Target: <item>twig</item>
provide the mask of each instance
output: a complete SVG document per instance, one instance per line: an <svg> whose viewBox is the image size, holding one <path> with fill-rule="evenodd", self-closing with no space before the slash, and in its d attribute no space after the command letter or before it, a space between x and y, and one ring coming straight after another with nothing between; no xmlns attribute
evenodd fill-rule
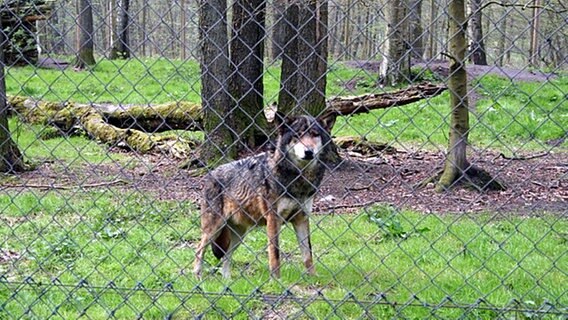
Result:
<svg viewBox="0 0 568 320"><path fill-rule="evenodd" d="M341 204L333 206L319 207L315 210L313 211L320 212L327 210L345 209L356 208L367 207L376 203L380 202L380 200L379 199L375 199L366 202L353 204Z"/></svg>
<svg viewBox="0 0 568 320"><path fill-rule="evenodd" d="M57 189L66 190L78 188L94 188L104 186L109 186L119 184L126 184L130 182L122 179L117 179L112 181L80 185L54 185L36 184L14 185L3 185L0 189L5 188L24 188L47 189Z"/></svg>
<svg viewBox="0 0 568 320"><path fill-rule="evenodd" d="M502 157L501 158L508 160L528 160L543 157L549 155L549 152L544 152L546 153L537 154L529 156L525 156L511 157L504 155L506 154L500 153L495 159Z"/></svg>

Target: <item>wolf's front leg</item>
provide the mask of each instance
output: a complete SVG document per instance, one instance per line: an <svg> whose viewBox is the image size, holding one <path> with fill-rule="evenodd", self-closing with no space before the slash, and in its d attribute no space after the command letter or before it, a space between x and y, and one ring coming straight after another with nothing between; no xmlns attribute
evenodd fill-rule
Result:
<svg viewBox="0 0 568 320"><path fill-rule="evenodd" d="M311 243L310 238L310 233L309 220L307 215L303 214L298 214L292 222L300 248L304 264L309 275L315 275L315 268L313 264Z"/></svg>
<svg viewBox="0 0 568 320"><path fill-rule="evenodd" d="M269 212L266 217L267 226L268 244L268 248L269 266L272 277L276 278L280 278L280 260L279 243L278 239L279 235L281 222L279 218L275 212Z"/></svg>

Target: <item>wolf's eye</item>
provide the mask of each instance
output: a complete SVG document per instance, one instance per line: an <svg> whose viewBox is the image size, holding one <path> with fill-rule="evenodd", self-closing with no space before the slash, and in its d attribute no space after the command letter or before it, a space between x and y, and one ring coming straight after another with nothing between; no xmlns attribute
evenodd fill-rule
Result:
<svg viewBox="0 0 568 320"><path fill-rule="evenodd" d="M311 130L310 133L310 135L314 137L318 137L320 136L320 132L317 130Z"/></svg>

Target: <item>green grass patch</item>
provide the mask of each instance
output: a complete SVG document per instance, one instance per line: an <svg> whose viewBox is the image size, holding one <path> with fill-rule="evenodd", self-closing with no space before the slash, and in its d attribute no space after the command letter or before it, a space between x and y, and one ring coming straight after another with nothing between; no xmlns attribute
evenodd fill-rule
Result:
<svg viewBox="0 0 568 320"><path fill-rule="evenodd" d="M424 306L443 304L448 295L456 304L474 304L480 299L497 308L510 307L511 301L519 301L528 310L549 303L558 308L568 304L564 286L568 279L568 257L566 253L568 221L545 213L539 218L472 216L465 215L447 216L425 215L378 205L351 215L313 216L312 221L312 242L318 274L314 277L305 276L295 238L290 226L283 229L281 239L283 254L282 277L281 281L271 281L267 270L266 235L263 229L252 231L234 256L233 279L223 280L217 272L216 261L209 250L206 256L206 276L201 282L190 273L195 245L199 238L198 210L190 203L158 201L136 192L108 190L76 193L68 191L9 193L0 195L0 238L1 248L18 253L20 259L0 264L0 316L46 318L56 311L59 318L75 318L82 315L91 318L163 318L169 315L179 319L203 315L213 319L225 316L240 318L259 317L272 308L289 316L304 314L319 318L327 317L354 318L371 315L378 318L390 317L421 318L429 316L433 309ZM464 314L462 309L442 308L435 311L440 318L455 318ZM497 311L467 310L474 318L491 319L499 315ZM262 294L284 295L290 290L291 298L274 301ZM384 305L387 301L396 305Z"/></svg>

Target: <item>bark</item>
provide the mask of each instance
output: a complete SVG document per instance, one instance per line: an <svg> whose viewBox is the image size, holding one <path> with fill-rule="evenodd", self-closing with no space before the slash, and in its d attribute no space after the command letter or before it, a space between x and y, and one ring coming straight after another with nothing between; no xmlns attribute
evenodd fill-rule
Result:
<svg viewBox="0 0 568 320"><path fill-rule="evenodd" d="M118 17L119 21L116 25L118 30L116 31L117 37L110 54L110 59L129 59L131 55L130 45L129 38L129 27L130 21L129 12L130 0L119 0L118 11Z"/></svg>
<svg viewBox="0 0 568 320"><path fill-rule="evenodd" d="M422 25L422 0L410 0L409 4L410 8L409 18L410 28L410 33L412 41L411 46L412 54L412 58L422 61L424 54L424 31Z"/></svg>
<svg viewBox="0 0 568 320"><path fill-rule="evenodd" d="M449 8L449 53L451 57L450 64L450 74L448 86L450 93L450 104L451 110L450 119L449 148L443 173L439 182L440 189L449 188L455 181L460 179L465 175L469 165L466 157L467 139L469 131L469 115L467 93L467 76L465 66L466 38L465 33L465 5L464 0L451 0Z"/></svg>
<svg viewBox="0 0 568 320"><path fill-rule="evenodd" d="M286 37L286 26L288 22L285 18L286 0L274 0L273 5L272 17L273 25L271 32L272 32L270 45L271 47L269 59L273 61L281 58L282 53L286 43L285 41Z"/></svg>
<svg viewBox="0 0 568 320"><path fill-rule="evenodd" d="M231 127L235 133L239 133L234 137L239 140L239 151L254 149L267 142L267 125L263 110L263 99L264 87L263 83L264 61L264 35L266 2L262 0L238 0L233 3L231 47L231 64L233 68L230 90L232 98L236 105L231 116L232 122Z"/></svg>
<svg viewBox="0 0 568 320"><path fill-rule="evenodd" d="M328 14L327 1L316 0L307 2L293 2L286 10L287 25L285 47L282 59L281 88L279 96L278 109L285 114L296 114L307 113L317 116L325 109L325 99L326 77L328 47L327 20Z"/></svg>
<svg viewBox="0 0 568 320"><path fill-rule="evenodd" d="M227 7L226 0L216 0L210 1L200 0L199 5L199 32L201 44L201 57L200 61L202 90L201 95L204 112L204 127L206 134L206 140L202 148L200 157L202 162L211 163L227 161L236 158L236 149L233 143L234 138L228 121L223 118L230 113L231 106L227 81L230 76L227 27Z"/></svg>
<svg viewBox="0 0 568 320"><path fill-rule="evenodd" d="M285 7L284 19L287 23L284 24L283 32L284 36L283 43L287 44L282 49L281 60L282 58L280 89L278 99L278 110L283 113L286 114L290 113L297 104L297 80L298 76L297 67L299 64L299 56L296 51L297 51L298 36L296 27L298 23L299 6L294 2Z"/></svg>
<svg viewBox="0 0 568 320"><path fill-rule="evenodd" d="M93 37L94 33L93 28L93 22L92 5L91 0L78 0L78 23L77 27L78 37L78 46L77 59L74 66L78 69L82 69L88 66L95 64L94 51L94 44Z"/></svg>
<svg viewBox="0 0 568 320"><path fill-rule="evenodd" d="M477 65L488 65L487 61L482 24L482 0L470 0L470 7L471 13L470 18L469 25L471 29L471 39L470 54L470 58L473 63Z"/></svg>
<svg viewBox="0 0 568 320"><path fill-rule="evenodd" d="M23 157L16 144L11 138L11 134L8 122L8 108L6 92L6 88L4 68L5 67L3 50L6 42L5 34L2 28L2 23L0 20L0 172L5 173L10 173L23 171L25 168Z"/></svg>
<svg viewBox="0 0 568 320"><path fill-rule="evenodd" d="M534 0L534 4L531 23L531 33L529 53L529 65L534 68L538 68L538 54L539 40L540 18L540 0Z"/></svg>
<svg viewBox="0 0 568 320"><path fill-rule="evenodd" d="M389 2L388 26L387 31L387 40L385 43L385 55L382 63L379 82L384 85L391 86L395 86L402 83L406 83L410 81L410 55L411 49L407 39L410 39L409 29L408 6L408 0L394 0Z"/></svg>

